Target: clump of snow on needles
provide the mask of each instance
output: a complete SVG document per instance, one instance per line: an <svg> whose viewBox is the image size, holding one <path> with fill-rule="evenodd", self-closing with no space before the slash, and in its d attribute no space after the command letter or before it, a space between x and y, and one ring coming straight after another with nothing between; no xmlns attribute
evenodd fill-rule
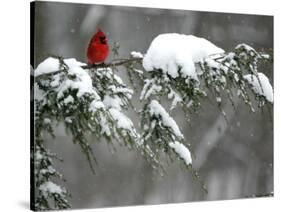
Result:
<svg viewBox="0 0 281 212"><path fill-rule="evenodd" d="M161 119L163 125L170 128L177 137L182 138L184 137L179 128L176 122L175 121L166 111L157 100L152 100L149 105L149 111L151 116L155 116Z"/></svg>
<svg viewBox="0 0 281 212"><path fill-rule="evenodd" d="M169 145L179 156L179 157L183 159L186 165L192 164L192 161L191 154L188 148L181 143L177 141L173 142L170 142Z"/></svg>
<svg viewBox="0 0 281 212"><path fill-rule="evenodd" d="M50 57L46 59L41 63L39 64L37 68L36 68L34 72L35 76L39 76L39 75L51 73L59 70L59 60L55 58Z"/></svg>
<svg viewBox="0 0 281 212"><path fill-rule="evenodd" d="M64 59L64 61L68 66L69 68L68 73L71 75L75 76L75 80L66 80L64 84L66 86L61 88L61 91L59 91L58 95L65 90L70 88L72 89L76 89L78 90L77 95L77 97L81 97L82 96L86 93L91 94L95 94L97 97L96 91L93 89L92 80L87 71L81 68L81 65L84 63L79 62L75 59L73 58L69 58L71 59Z"/></svg>
<svg viewBox="0 0 281 212"><path fill-rule="evenodd" d="M194 63L200 62L210 55L224 53L224 50L218 47L206 39L197 37L192 35L188 35L173 33L159 34L152 42L147 52L144 57L143 62L143 66L146 71L152 71L155 69L160 69L174 78L181 76L185 78L189 77L192 79L198 80L195 65ZM179 70L180 68L180 74L178 70Z"/></svg>
<svg viewBox="0 0 281 212"><path fill-rule="evenodd" d="M252 87L253 91L257 94L265 97L269 102L273 103L273 89L270 83L268 78L262 73L258 73L258 76L251 74L250 74L243 76L248 82Z"/></svg>
<svg viewBox="0 0 281 212"><path fill-rule="evenodd" d="M73 79L68 78L61 82L60 81L60 75L58 74L54 76L51 85L57 92L57 98L60 99L64 97L64 93L68 90L73 90L77 89L77 94L76 94L78 98L81 97L86 94L90 94L96 96L98 99L98 95L94 89L92 84L92 80L88 73L85 69L81 68L81 66L86 64L80 62L73 58L68 58L70 59L65 59L63 60L65 64L66 64L68 68L67 73L68 71L68 75L70 75L74 77ZM36 77L37 76L44 74L55 72L59 70L59 59L50 57L46 59L41 63L37 67L34 72Z"/></svg>
<svg viewBox="0 0 281 212"><path fill-rule="evenodd" d="M130 119L117 109L113 108L110 108L109 111L112 116L114 120L116 120L118 128L125 129L126 129L133 132L134 131L134 127L132 121Z"/></svg>
<svg viewBox="0 0 281 212"><path fill-rule="evenodd" d="M50 181L46 181L48 182L45 182L39 186L39 191L40 189L44 196L46 196L49 194L47 193L56 194L61 194L65 192L61 187L57 185Z"/></svg>
<svg viewBox="0 0 281 212"><path fill-rule="evenodd" d="M104 98L103 103L108 110L113 119L115 120L118 128L123 129L126 131L130 132L132 135L136 136L137 134L132 121L122 112L122 107L124 104L120 98L116 96L114 97L116 98L108 96L107 94ZM106 131L108 130L104 129L105 132L108 132Z"/></svg>

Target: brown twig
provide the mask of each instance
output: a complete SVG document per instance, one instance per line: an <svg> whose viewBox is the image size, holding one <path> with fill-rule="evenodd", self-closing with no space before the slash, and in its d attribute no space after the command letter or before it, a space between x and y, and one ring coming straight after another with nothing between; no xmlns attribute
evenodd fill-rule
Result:
<svg viewBox="0 0 281 212"><path fill-rule="evenodd" d="M105 68L119 66L127 64L134 62L141 62L142 60L142 58L132 58L128 59L121 59L121 62L120 60L116 62L107 63L95 64L81 66L81 68L85 69L98 68Z"/></svg>

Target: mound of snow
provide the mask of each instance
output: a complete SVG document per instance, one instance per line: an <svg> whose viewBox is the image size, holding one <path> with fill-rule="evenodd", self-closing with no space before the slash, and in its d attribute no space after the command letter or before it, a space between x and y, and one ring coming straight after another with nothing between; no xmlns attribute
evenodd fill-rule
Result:
<svg viewBox="0 0 281 212"><path fill-rule="evenodd" d="M188 35L173 33L166 34L161 34L156 37L152 42L147 52L144 57L143 62L143 66L146 71L151 71L155 69L161 69L165 73L169 75L174 78L181 76L185 78L189 77L192 79L198 80L194 62L195 63L200 62L210 55L224 53L224 50L218 47L206 39L197 37L192 35Z"/></svg>

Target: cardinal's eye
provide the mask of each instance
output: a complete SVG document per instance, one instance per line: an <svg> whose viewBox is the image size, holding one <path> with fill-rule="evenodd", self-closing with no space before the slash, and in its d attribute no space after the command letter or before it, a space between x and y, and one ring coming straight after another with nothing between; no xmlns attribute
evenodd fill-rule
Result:
<svg viewBox="0 0 281 212"><path fill-rule="evenodd" d="M104 36L100 37L98 38L100 38L100 42L103 44L106 44L106 37Z"/></svg>

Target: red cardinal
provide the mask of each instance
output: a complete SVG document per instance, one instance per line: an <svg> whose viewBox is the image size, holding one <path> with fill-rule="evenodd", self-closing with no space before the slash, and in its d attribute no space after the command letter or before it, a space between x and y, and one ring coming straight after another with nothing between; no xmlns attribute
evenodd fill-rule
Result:
<svg viewBox="0 0 281 212"><path fill-rule="evenodd" d="M105 61L109 54L109 47L105 33L100 29L98 29L98 31L92 38L88 46L87 54L88 62L89 64L102 63Z"/></svg>

